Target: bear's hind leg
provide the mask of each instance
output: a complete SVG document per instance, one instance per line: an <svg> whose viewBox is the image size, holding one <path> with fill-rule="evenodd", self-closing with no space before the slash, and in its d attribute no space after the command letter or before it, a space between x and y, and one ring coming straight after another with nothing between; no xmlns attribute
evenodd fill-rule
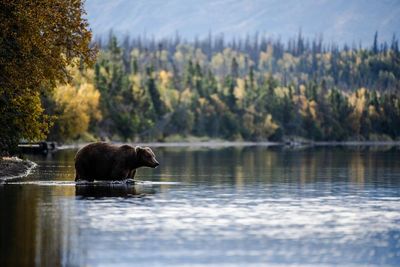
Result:
<svg viewBox="0 0 400 267"><path fill-rule="evenodd" d="M81 172L77 170L76 173L75 179L76 183L78 181L85 181L94 182L94 179L92 178L88 178L86 174Z"/></svg>

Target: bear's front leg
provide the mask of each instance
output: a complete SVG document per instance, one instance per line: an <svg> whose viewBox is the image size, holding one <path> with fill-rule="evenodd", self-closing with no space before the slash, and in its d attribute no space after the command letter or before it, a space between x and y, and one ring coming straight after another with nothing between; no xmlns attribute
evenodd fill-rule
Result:
<svg viewBox="0 0 400 267"><path fill-rule="evenodd" d="M130 179L134 179L136 173L136 169L132 169L129 173L128 177L126 178Z"/></svg>

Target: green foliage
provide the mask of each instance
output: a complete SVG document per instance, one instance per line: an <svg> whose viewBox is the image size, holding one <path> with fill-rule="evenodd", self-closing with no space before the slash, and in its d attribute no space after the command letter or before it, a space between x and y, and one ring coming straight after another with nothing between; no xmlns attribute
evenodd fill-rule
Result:
<svg viewBox="0 0 400 267"><path fill-rule="evenodd" d="M394 36L391 46L379 44L377 33L371 48L339 48L333 44L325 47L320 40L305 41L301 35L284 45L279 41L268 40L225 43L222 38L210 39L191 44L177 40L165 39L157 43L153 40L126 38L121 46L114 35L110 34L107 44L101 50L93 70L82 65L69 67L73 75L69 85L58 84L54 92L40 95L34 90L21 90L28 94L25 102L29 107L28 114L34 118L29 128L17 129L24 135L17 135L13 142L22 138L43 138L47 130L48 117L56 115L55 124L51 131L51 137L59 140L74 139L85 136L132 141L138 140L147 141L170 140L177 137L204 137L237 140L282 140L291 135L314 140L385 140L398 138L400 134L400 56L398 42ZM2 117L1 125L10 125L10 130L4 131L3 142L10 142L5 138L22 123L20 119L27 115L9 104L0 111L7 115ZM44 99L47 116L43 116L43 109L40 105L40 96ZM1 103L8 103L7 97L1 97ZM10 122L15 118L17 125ZM71 61L71 66L78 63Z"/></svg>
<svg viewBox="0 0 400 267"><path fill-rule="evenodd" d="M393 89L398 88L400 72L398 46L395 37L390 49L381 50L376 37L371 49L358 48L350 49L346 47L341 49L333 45L327 50L320 41L313 41L311 46L300 36L286 48L279 42L263 41L259 44L235 47L230 44L220 46L225 42L216 41L214 46L204 46L207 42L194 44L164 40L158 45L151 41L139 39L120 47L116 38L111 35L109 43L101 52L95 71L96 86L101 93L101 111L104 117L95 130L111 138L116 134L122 139L146 139L157 140L172 136L206 136L214 138L257 140L280 140L286 136L300 136L308 139L319 140L375 139L379 136L395 138L399 136L399 111L398 94Z"/></svg>
<svg viewBox="0 0 400 267"><path fill-rule="evenodd" d="M157 118L161 118L165 111L164 104L161 100L160 94L156 85L154 76L153 71L153 67L149 67L146 69L147 79L147 88L150 95L153 106L153 108L156 114Z"/></svg>
<svg viewBox="0 0 400 267"><path fill-rule="evenodd" d="M13 90L5 90L0 87L0 123L1 127L0 136L0 154L15 154L18 143L21 139L33 140L38 139L44 139L49 130L49 126L51 126L50 117L43 114L44 111L41 105L41 101L39 93L29 89L17 91Z"/></svg>
<svg viewBox="0 0 400 267"><path fill-rule="evenodd" d="M51 124L49 116L45 115L41 102L41 95L48 94L49 88L53 88L57 82L63 82L68 80L69 76L66 67L74 63L74 59L78 58L85 63L90 63L94 60L95 51L89 47L91 33L87 28L88 24L83 17L84 12L82 2L78 0L49 0L27 1L8 0L0 2L0 24L1 28L0 37L0 125L2 129L0 133L0 154L13 153L20 139L33 140L39 140L45 138Z"/></svg>

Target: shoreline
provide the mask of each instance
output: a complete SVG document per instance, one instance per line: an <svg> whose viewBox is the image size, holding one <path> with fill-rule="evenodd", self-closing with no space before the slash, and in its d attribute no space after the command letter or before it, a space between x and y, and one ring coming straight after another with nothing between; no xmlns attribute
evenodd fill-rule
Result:
<svg viewBox="0 0 400 267"><path fill-rule="evenodd" d="M17 157L3 157L5 158L0 158L0 183L3 182L13 179L25 177L29 175L37 165L37 164L29 160L23 160Z"/></svg>
<svg viewBox="0 0 400 267"><path fill-rule="evenodd" d="M117 145L124 144L129 144L137 146L146 146L163 148L211 148L246 147L284 147L296 149L296 148L319 147L337 147L341 146L346 147L381 147L388 146L392 147L396 146L400 146L400 141L325 141L321 142L305 141L267 142L233 141L210 140L212 141L200 141L190 142L186 141L182 142L140 142L136 143L126 142L112 142ZM29 160L23 160L17 157L5 157L0 159L0 183L13 179L25 177L29 175L37 165L36 163ZM59 146L56 150L78 149L88 144L86 143L79 143Z"/></svg>
<svg viewBox="0 0 400 267"><path fill-rule="evenodd" d="M314 141L300 141L278 142L273 142L265 141L261 142L243 141L224 141L219 140L215 141L202 141L188 142L189 141L178 142L110 142L117 145L125 144L129 144L137 146L166 147L197 147L212 148L235 147L250 147L254 146L267 147L279 146L292 147L301 147L308 146L306 147L339 146L400 146L400 141ZM71 149L79 149L91 142L85 142L83 143L79 143L60 146L56 148L60 150Z"/></svg>

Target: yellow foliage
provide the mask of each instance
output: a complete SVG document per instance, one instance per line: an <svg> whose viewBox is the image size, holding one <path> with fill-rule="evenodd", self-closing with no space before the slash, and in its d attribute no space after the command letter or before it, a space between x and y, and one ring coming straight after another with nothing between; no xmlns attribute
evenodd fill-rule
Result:
<svg viewBox="0 0 400 267"><path fill-rule="evenodd" d="M259 66L260 68L264 67L268 64L270 64L272 59L273 59L273 46L270 44L268 44L266 52L261 51L260 53Z"/></svg>
<svg viewBox="0 0 400 267"><path fill-rule="evenodd" d="M305 95L306 87L304 85L300 85L299 88L300 94L304 96Z"/></svg>
<svg viewBox="0 0 400 267"><path fill-rule="evenodd" d="M306 113L308 106L308 102L307 98L303 95L299 95L298 97L298 101L300 108L300 112L303 116L307 116L307 111Z"/></svg>
<svg viewBox="0 0 400 267"><path fill-rule="evenodd" d="M56 87L53 93L53 97L56 107L56 113L58 117L56 121L56 137L63 139L69 139L74 138L88 130L90 121L95 120L101 120L102 116L99 109L100 93L92 84L94 75L92 69L88 69L82 73L77 67L69 67L69 71L73 76L73 80L68 84L61 84Z"/></svg>
<svg viewBox="0 0 400 267"><path fill-rule="evenodd" d="M7 55L7 61L0 61L2 73L7 79L7 83L2 85L3 87L24 89L29 88L40 88L42 84L53 85L58 81L65 81L68 76L66 66L76 64L76 57L88 63L93 63L95 50L89 47L91 34L87 27L87 22L83 17L84 12L82 1L48 0L24 1L11 0L2 2L1 10L8 10L7 15L0 20L0 24L2 31L2 42L0 42L0 49L3 55Z"/></svg>
<svg viewBox="0 0 400 267"><path fill-rule="evenodd" d="M284 97L289 95L289 89L285 87L277 87L274 89L274 93L277 97L281 98L285 98Z"/></svg>
<svg viewBox="0 0 400 267"><path fill-rule="evenodd" d="M200 106L204 106L207 102L206 98L202 97L201 96L198 100L198 101L200 105Z"/></svg>
<svg viewBox="0 0 400 267"><path fill-rule="evenodd" d="M202 67L207 60L207 56L204 54L200 48L197 48L195 52L195 59Z"/></svg>
<svg viewBox="0 0 400 267"><path fill-rule="evenodd" d="M218 53L214 55L211 60L211 64L214 69L218 69L222 66L224 65L224 56L220 53Z"/></svg>
<svg viewBox="0 0 400 267"><path fill-rule="evenodd" d="M161 70L159 74L160 82L162 87L167 87L171 77L172 77L172 73L169 72L164 70Z"/></svg>
<svg viewBox="0 0 400 267"><path fill-rule="evenodd" d="M70 77L66 66L77 65L76 57L86 64L93 64L95 57L96 49L90 47L91 31L87 28L88 24L84 17L83 1L47 0L24 1L16 0L1 1L0 8L0 26L1 30L0 45L1 54L0 59L1 80L0 97L1 101L0 110L0 124L2 128L0 132L0 153L14 149L18 143L20 139L36 140L45 139L50 125L49 116L43 114L44 110L41 105L40 94L45 94L59 82L66 82Z"/></svg>
<svg viewBox="0 0 400 267"><path fill-rule="evenodd" d="M229 60L236 56L236 51L235 51L228 47L229 48L226 48L223 50L223 54L224 58L228 59Z"/></svg>
<svg viewBox="0 0 400 267"><path fill-rule="evenodd" d="M365 107L366 103L366 90L365 88L361 88L349 96L349 101L350 105L354 107L354 111L359 114L361 115Z"/></svg>
<svg viewBox="0 0 400 267"><path fill-rule="evenodd" d="M191 88L186 88L181 94L181 102L186 104L190 104L192 100L193 94L193 92L189 89Z"/></svg>
<svg viewBox="0 0 400 267"><path fill-rule="evenodd" d="M322 57L325 63L329 63L332 57L332 56L331 52L327 52L323 54L323 57Z"/></svg>
<svg viewBox="0 0 400 267"><path fill-rule="evenodd" d="M178 50L179 51L176 51L174 55L174 59L178 62L183 62L184 58L184 56L182 52Z"/></svg>
<svg viewBox="0 0 400 267"><path fill-rule="evenodd" d="M101 119L101 114L98 108L100 97L100 93L96 90L92 84L84 83L77 87L75 87L69 84L58 86L54 91L54 100L56 104L59 115L57 121L59 133L60 137L67 139L74 138L88 130L90 120L97 120Z"/></svg>
<svg viewBox="0 0 400 267"><path fill-rule="evenodd" d="M308 105L309 105L309 110L311 115L314 121L315 120L317 119L317 115L318 105L316 101L312 100L311 100Z"/></svg>
<svg viewBox="0 0 400 267"><path fill-rule="evenodd" d="M244 68L246 63L246 59L249 66L253 66L254 64L254 62L246 56L243 54L238 54L237 59L236 57L239 68Z"/></svg>
<svg viewBox="0 0 400 267"><path fill-rule="evenodd" d="M140 87L139 87L141 83L141 75L139 74L132 74L129 76L129 80L134 86L132 87L134 87L133 91L135 92L135 91L138 87L140 90Z"/></svg>
<svg viewBox="0 0 400 267"><path fill-rule="evenodd" d="M134 58L138 58L140 55L140 50L136 48L135 48L133 49L132 49L131 53L131 57Z"/></svg>
<svg viewBox="0 0 400 267"><path fill-rule="evenodd" d="M256 123L256 118L255 113L247 112L247 113L243 115L243 127L252 135L256 138L259 139L267 139L274 134L279 127L273 120L271 114L266 114L266 115L261 122L262 123Z"/></svg>
<svg viewBox="0 0 400 267"><path fill-rule="evenodd" d="M100 73L102 77L104 77L109 80L110 79L111 79L112 74L107 71L106 68L102 67L100 69Z"/></svg>
<svg viewBox="0 0 400 267"><path fill-rule="evenodd" d="M234 89L234 96L240 101L242 101L244 97L246 92L245 91L245 81L242 79L238 78L237 81L237 85Z"/></svg>
<svg viewBox="0 0 400 267"><path fill-rule="evenodd" d="M185 44L181 44L177 46L176 51L174 55L174 59L179 63L183 63L191 59L194 53L194 48L190 45Z"/></svg>
<svg viewBox="0 0 400 267"><path fill-rule="evenodd" d="M362 61L360 57L358 56L357 55L355 65L357 66L361 65Z"/></svg>
<svg viewBox="0 0 400 267"><path fill-rule="evenodd" d="M178 104L179 98L179 91L178 91L174 89L167 89L162 92L162 99L168 109L172 109Z"/></svg>
<svg viewBox="0 0 400 267"><path fill-rule="evenodd" d="M368 115L371 117L378 117L379 115L376 110L375 106L371 105L369 105L368 110Z"/></svg>
<svg viewBox="0 0 400 267"><path fill-rule="evenodd" d="M217 111L218 112L223 112L227 110L228 109L224 102L219 98L217 94L212 94L210 97L214 104L215 104Z"/></svg>
<svg viewBox="0 0 400 267"><path fill-rule="evenodd" d="M254 103L250 105L247 109L248 112L253 113L253 114L257 112L256 109L255 104Z"/></svg>
<svg viewBox="0 0 400 267"><path fill-rule="evenodd" d="M294 101L298 104L299 108L299 112L300 112L302 116L308 116L307 112L307 108L309 107L307 98L303 95L297 95L299 96L294 96Z"/></svg>
<svg viewBox="0 0 400 267"><path fill-rule="evenodd" d="M299 58L294 57L292 54L285 52L282 59L278 60L278 65L282 66L282 68L288 70L292 67L293 67L298 64L299 60Z"/></svg>
<svg viewBox="0 0 400 267"><path fill-rule="evenodd" d="M354 93L350 94L348 99L350 104L354 109L351 115L350 116L350 120L352 121L351 125L353 129L353 131L357 134L359 134L360 130L362 113L366 107L367 99L366 94L367 90L365 88L361 88Z"/></svg>
<svg viewBox="0 0 400 267"><path fill-rule="evenodd" d="M273 135L278 128L279 128L278 124L277 124L273 121L272 116L271 114L267 114L267 115L264 120L264 123L262 124L263 136L265 136L267 138Z"/></svg>

